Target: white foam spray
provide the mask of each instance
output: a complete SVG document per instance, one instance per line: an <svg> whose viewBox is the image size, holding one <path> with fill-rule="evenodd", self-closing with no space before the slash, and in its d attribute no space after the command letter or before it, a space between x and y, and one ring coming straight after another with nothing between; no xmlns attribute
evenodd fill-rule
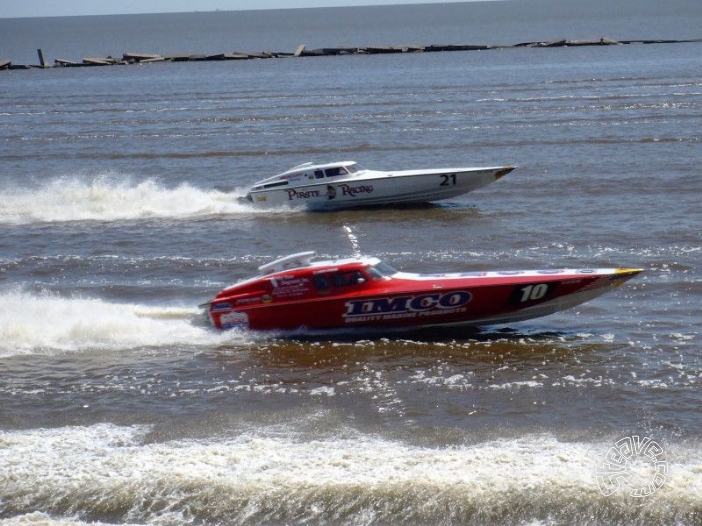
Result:
<svg viewBox="0 0 702 526"><path fill-rule="evenodd" d="M200 312L196 307L149 306L108 302L100 299L75 297L67 298L48 293L30 293L19 291L0 292L0 357L41 352L64 351L79 351L87 349L117 349L185 344L192 345L212 345L231 335L214 330L201 321Z"/></svg>
<svg viewBox="0 0 702 526"><path fill-rule="evenodd" d="M254 209L239 199L245 194L243 189L230 193L209 189L201 189L186 183L173 187L168 187L154 179L137 181L128 176L108 173L90 177L72 176L56 178L37 188L8 187L0 189L0 224L27 224L37 222L56 222L90 220L131 220L147 218L184 218L203 217L213 215L251 213Z"/></svg>
<svg viewBox="0 0 702 526"><path fill-rule="evenodd" d="M361 253L360 244L357 236L353 232L352 228L347 225L344 225L343 228L351 245L353 252L354 257L361 257Z"/></svg>

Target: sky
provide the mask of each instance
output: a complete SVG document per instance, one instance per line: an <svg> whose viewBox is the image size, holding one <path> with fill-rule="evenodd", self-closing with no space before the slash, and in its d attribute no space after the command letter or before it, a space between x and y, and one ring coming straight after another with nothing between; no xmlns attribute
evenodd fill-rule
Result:
<svg viewBox="0 0 702 526"><path fill-rule="evenodd" d="M225 11L259 9L270 9L349 6L421 3L442 3L462 0L196 0L51 0L0 0L0 18L91 15L208 11L220 10Z"/></svg>

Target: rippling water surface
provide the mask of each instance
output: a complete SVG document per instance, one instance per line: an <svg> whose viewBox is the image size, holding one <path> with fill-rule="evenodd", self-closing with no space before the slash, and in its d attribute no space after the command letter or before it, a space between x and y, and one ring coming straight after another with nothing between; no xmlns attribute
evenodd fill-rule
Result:
<svg viewBox="0 0 702 526"><path fill-rule="evenodd" d="M360 56L0 72L0 518L14 523L253 524L321 523L336 524L580 524L699 523L702 518L700 304L702 300L700 134L702 127L702 66L699 43ZM339 332L335 334L216 332L205 325L196 305L278 256L310 249L327 258L372 254L407 272L632 265L646 272L614 292L572 310L541 319L478 332L431 330L403 333ZM455 200L430 207L313 214L281 210L260 212L238 201L252 182L305 161L343 159L380 169L514 163L519 169L492 185ZM648 485L656 474L651 459L638 454L620 490L605 497L595 478L616 440L636 436L657 442L667 463L666 480L646 498L631 497L628 490ZM701 12L681 1L661 23L698 16ZM595 17L569 26L600 36ZM531 38L528 17L507 43ZM469 17L471 4L455 4L456 13ZM431 43L440 43L441 31L427 29ZM478 33L489 40L489 16ZM401 33L403 7L394 11ZM656 17L643 21L655 33Z"/></svg>

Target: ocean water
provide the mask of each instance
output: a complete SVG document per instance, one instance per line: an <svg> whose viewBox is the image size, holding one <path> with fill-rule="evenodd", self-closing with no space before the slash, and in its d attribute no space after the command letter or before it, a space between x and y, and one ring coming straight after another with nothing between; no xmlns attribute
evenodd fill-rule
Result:
<svg viewBox="0 0 702 526"><path fill-rule="evenodd" d="M698 43L157 64L117 67L0 72L0 520L8 524L699 524L702 520L702 363L700 337L702 222L701 195L702 63ZM37 46L51 59L142 52L210 52L372 44L504 44L562 38L700 38L702 11L696 2L586 4L550 0L234 13L0 20L0 56L31 63ZM217 332L206 326L196 305L276 257L311 249L326 257L372 254L407 272L610 266L642 267L646 272L617 290L569 312L480 332L437 330L379 334L345 331L334 334ZM249 184L302 162L343 159L380 169L514 163L518 170L480 190L438 206L314 214L281 210L261 212L239 202ZM622 444L636 444L617 487L598 484L598 475L613 473L612 450L623 453Z"/></svg>

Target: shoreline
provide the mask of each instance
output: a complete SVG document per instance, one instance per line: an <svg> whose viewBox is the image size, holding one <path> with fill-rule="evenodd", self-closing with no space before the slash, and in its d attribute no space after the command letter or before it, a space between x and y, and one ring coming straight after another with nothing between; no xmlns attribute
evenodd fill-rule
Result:
<svg viewBox="0 0 702 526"><path fill-rule="evenodd" d="M13 64L12 59L0 59L0 71L61 68L70 67L90 67L141 64L160 62L183 62L216 61L333 56L368 54L393 54L435 52L501 50L508 49L604 46L691 43L700 43L702 39L685 39L617 40L606 37L595 39L586 39L525 42L511 45L480 45L460 44L438 45L414 45L394 46L374 45L359 47L331 47L308 49L305 45L301 45L293 52L274 52L270 51L254 52L225 52L208 55L202 54L179 54L165 55L136 52L124 52L121 58L109 57L85 57L78 61L56 58L53 65L46 61L42 49L37 49L39 64Z"/></svg>

